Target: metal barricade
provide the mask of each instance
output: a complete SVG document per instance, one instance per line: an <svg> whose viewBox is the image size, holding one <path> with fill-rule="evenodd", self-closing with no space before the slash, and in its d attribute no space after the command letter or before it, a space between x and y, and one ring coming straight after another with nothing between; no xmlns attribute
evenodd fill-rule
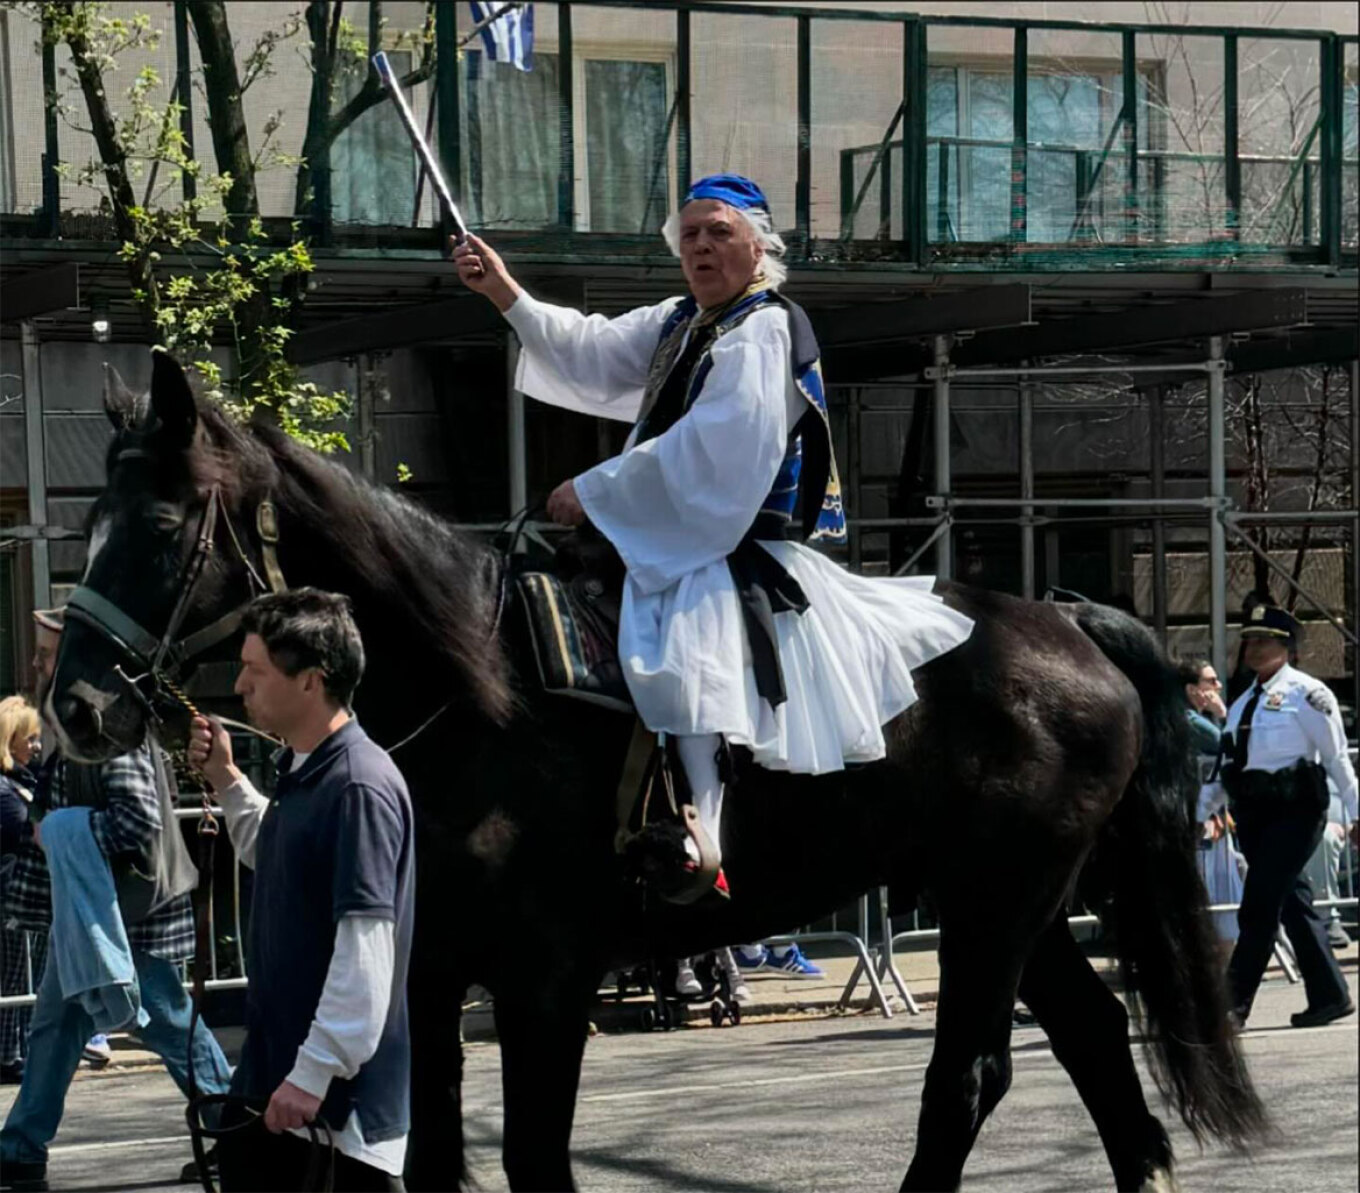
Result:
<svg viewBox="0 0 1360 1193"><path fill-rule="evenodd" d="M869 932L869 897L866 893L858 901L856 907L858 932L852 932L836 929L821 931L802 931L765 938L761 943L768 947L777 947L783 945L837 941L850 945L857 957L857 964L836 1005L842 1010L848 1007L861 976L867 977L872 1000L884 1018L892 1018L893 1010L881 983L879 971L866 943ZM893 969L896 984L911 1012L916 1013L916 1006L900 977ZM886 891L881 890L880 894L886 924Z"/></svg>

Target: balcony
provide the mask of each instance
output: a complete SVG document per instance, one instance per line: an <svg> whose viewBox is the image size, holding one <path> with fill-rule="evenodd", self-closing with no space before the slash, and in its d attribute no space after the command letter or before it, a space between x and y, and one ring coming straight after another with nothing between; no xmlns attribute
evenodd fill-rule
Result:
<svg viewBox="0 0 1360 1193"><path fill-rule="evenodd" d="M749 173L764 184L796 269L979 271L1318 270L1353 269L1357 250L1357 37L1349 32L922 16L838 7L601 0L591 4L538 4L534 71L486 61L471 31L467 5L435 4L438 58L433 74L411 94L470 222L537 263L652 265L668 260L656 230L691 178L725 168ZM346 259L429 260L442 245L438 212L388 104L369 109L313 166L312 197L297 210L293 175L286 169L261 184L264 212L282 227L301 217L315 243ZM60 91L63 48L21 52L37 30L12 11L9 21L5 174L0 181L0 232L14 248L93 247L112 238L96 185L81 185L71 170L92 156L88 136L43 112L44 79ZM212 143L191 79L200 68L190 37L173 35L184 7L158 5L168 28L151 64L187 98L183 128L202 156ZM272 108L284 114L275 142L285 154L301 152L310 79L296 71L277 75L247 109L262 128ZM277 20L277 5L232 5L243 53L255 26ZM361 71L337 84L337 104L364 81Z"/></svg>

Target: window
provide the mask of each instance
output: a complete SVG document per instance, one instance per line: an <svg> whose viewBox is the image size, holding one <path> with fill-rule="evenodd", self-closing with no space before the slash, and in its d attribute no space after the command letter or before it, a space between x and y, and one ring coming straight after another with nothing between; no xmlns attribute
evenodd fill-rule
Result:
<svg viewBox="0 0 1360 1193"><path fill-rule="evenodd" d="M16 205L14 181L13 109L10 73L10 44L7 12L0 10L0 117L0 165L0 212L14 212Z"/></svg>
<svg viewBox="0 0 1360 1193"><path fill-rule="evenodd" d="M581 226L597 232L655 233L668 214L670 198L668 148L670 124L665 62L587 59L578 77L584 84L584 96L577 97L576 112L585 114L585 204L578 189L578 207ZM629 113L629 119L619 119L619 113Z"/></svg>
<svg viewBox="0 0 1360 1193"><path fill-rule="evenodd" d="M1356 162L1360 154L1360 85L1357 81L1354 67L1347 72L1343 93L1342 150L1342 242L1352 247L1360 239L1360 163Z"/></svg>
<svg viewBox="0 0 1360 1193"><path fill-rule="evenodd" d="M927 203L929 236L934 240L991 241L1008 237L1012 215L1013 77L1009 64L930 67L927 89ZM1100 196L1122 190L1122 157L1115 151L1106 157L1090 203L1079 203L1079 184L1084 187L1099 163L1102 150L1122 106L1122 75L1117 72L1044 72L1033 64L1027 83L1028 145L1026 181L1026 239L1031 242L1065 242L1077 235L1078 218L1098 217ZM1148 147L1147 78L1139 76L1139 146ZM940 186L942 172L946 183L942 196Z"/></svg>
<svg viewBox="0 0 1360 1193"><path fill-rule="evenodd" d="M475 227L537 229L556 223L559 156L558 94L559 56L535 50L533 71L523 72L504 64L486 63L481 52L468 47L464 60L464 95L467 216Z"/></svg>
<svg viewBox="0 0 1360 1193"><path fill-rule="evenodd" d="M675 118L667 58L649 59L632 50L627 58L583 49L573 61L574 195L577 231L654 233L663 221L673 200L669 134ZM522 72L501 64L485 62L481 52L468 48L464 61L466 194L470 219L478 226L533 229L557 224L560 159L560 56L535 50L533 71Z"/></svg>
<svg viewBox="0 0 1360 1193"><path fill-rule="evenodd" d="M394 105L385 101L369 109L334 140L330 153L332 210L334 220L339 223L409 226L413 219L418 163ZM341 106L356 94L365 83L365 69L352 68L343 72L337 82L337 106ZM399 78L413 69L411 51L388 49L388 56ZM413 106L428 88L417 88L408 98ZM418 123L424 116L418 107L415 112Z"/></svg>

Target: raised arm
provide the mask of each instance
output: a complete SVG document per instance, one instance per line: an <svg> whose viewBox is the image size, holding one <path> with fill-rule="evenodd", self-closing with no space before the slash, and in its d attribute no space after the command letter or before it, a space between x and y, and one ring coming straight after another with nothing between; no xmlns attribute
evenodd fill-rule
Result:
<svg viewBox="0 0 1360 1193"><path fill-rule="evenodd" d="M664 320L674 309L676 299L631 311L612 319L537 300L516 283L498 254L480 238L471 236L455 250L454 258L463 283L489 299L502 312L518 336L522 346L515 388L544 403L598 416L630 422L636 419Z"/></svg>

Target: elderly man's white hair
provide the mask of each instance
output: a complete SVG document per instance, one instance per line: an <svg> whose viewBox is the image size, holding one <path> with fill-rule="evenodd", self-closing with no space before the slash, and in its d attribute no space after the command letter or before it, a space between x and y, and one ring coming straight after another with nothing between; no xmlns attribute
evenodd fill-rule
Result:
<svg viewBox="0 0 1360 1193"><path fill-rule="evenodd" d="M726 205L734 214L743 218L751 228L757 241L765 251L757 268L757 276L763 277L771 289L778 290L787 279L788 269L782 259L787 247L780 235L774 231L771 217L768 212L757 209L742 209ZM666 220L661 231L667 245L674 256L680 257L679 229L680 225L680 212L674 212Z"/></svg>

